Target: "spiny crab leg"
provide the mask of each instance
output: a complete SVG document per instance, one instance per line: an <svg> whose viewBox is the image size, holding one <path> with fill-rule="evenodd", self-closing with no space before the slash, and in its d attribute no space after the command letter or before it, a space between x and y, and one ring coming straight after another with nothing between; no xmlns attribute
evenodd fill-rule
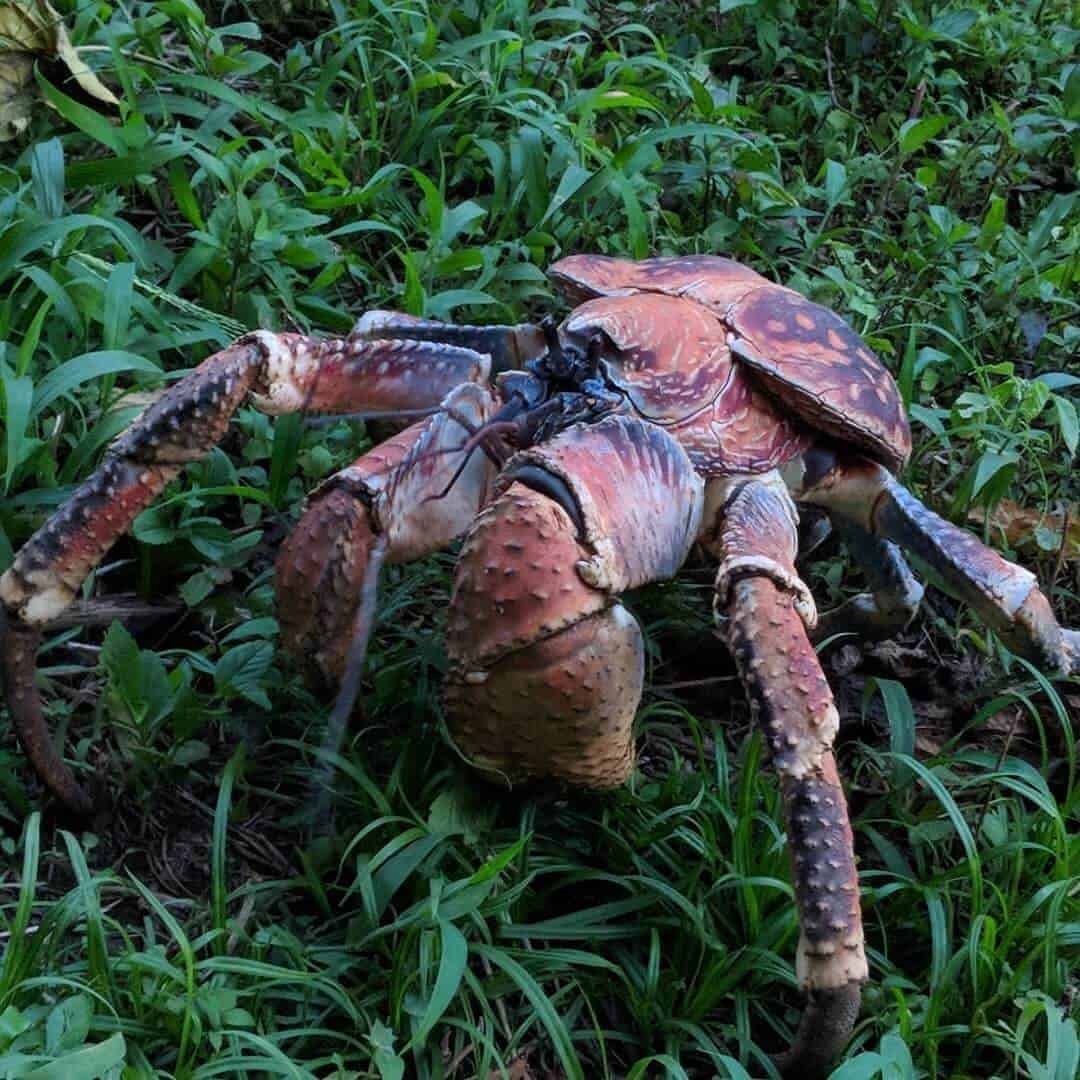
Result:
<svg viewBox="0 0 1080 1080"><path fill-rule="evenodd" d="M339 687L322 746L322 760L311 781L314 822L321 824L328 818L334 766L359 692L368 645L376 614L377 589L382 564L408 562L446 546L469 527L486 498L496 469L486 457L466 453L470 434L482 428L495 409L495 396L485 387L467 383L450 392L438 414L391 437L321 485L312 495L300 520L284 545L277 563L278 610L283 644L293 656L302 660L316 683ZM436 499L452 474L457 479L445 497Z"/></svg>
<svg viewBox="0 0 1080 1080"><path fill-rule="evenodd" d="M797 499L827 509L831 515L877 537L906 549L934 569L951 591L972 608L1015 651L1043 669L1066 675L1080 671L1080 631L1060 626L1044 593L1039 589L1035 575L982 544L972 532L953 525L926 507L884 468L858 456L843 457L830 450L817 448L804 456L804 472L797 486Z"/></svg>
<svg viewBox="0 0 1080 1080"><path fill-rule="evenodd" d="M273 415L307 408L330 412L352 412L359 404L385 410L436 407L455 386L487 382L490 358L458 346L392 340L320 339L261 331L248 335L211 357L165 392L111 447L103 463L22 547L12 565L0 580L0 595L7 621L1 657L6 697L18 737L39 776L63 803L78 814L89 811L91 802L55 749L46 727L35 679L35 658L43 629L69 605L84 580L135 518L187 464L200 458L221 439L235 410L249 395L257 407Z"/></svg>
<svg viewBox="0 0 1080 1080"><path fill-rule="evenodd" d="M522 369L527 361L540 355L545 350L545 337L541 328L533 324L474 326L442 322L385 310L374 310L366 313L359 319L350 336L356 339L371 340L406 339L413 342L433 342L464 348L491 356L491 372L493 376L504 371Z"/></svg>
<svg viewBox="0 0 1080 1080"><path fill-rule="evenodd" d="M847 1042L859 1011L860 984L868 978L851 826L831 747L839 720L830 689L809 640L800 607L801 590L791 586L798 540L794 507L782 482L773 474L737 485L721 482L719 525L705 543L722 560L717 585L717 612L750 700L752 713L765 734L781 782L793 861L800 930L796 971L809 999L791 1048L776 1061L783 1076L822 1077Z"/></svg>

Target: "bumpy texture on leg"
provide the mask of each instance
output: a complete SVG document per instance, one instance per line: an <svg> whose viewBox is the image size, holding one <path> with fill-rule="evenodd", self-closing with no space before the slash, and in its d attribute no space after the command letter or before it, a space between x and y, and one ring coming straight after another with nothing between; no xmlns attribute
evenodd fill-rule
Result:
<svg viewBox="0 0 1080 1080"><path fill-rule="evenodd" d="M7 629L3 660L6 699L29 759L49 788L69 807L83 813L89 801L58 754L46 729L34 675L34 658L42 628L65 609L88 574L133 521L184 465L201 457L221 439L234 412L249 394L257 406L272 414L307 409L335 411L435 408L450 390L463 383L484 383L490 368L490 357L462 348L422 342L312 339L299 335L256 332L211 357L166 391L111 447L105 461L19 551L14 562L0 580L0 597L6 612Z"/></svg>
<svg viewBox="0 0 1080 1080"><path fill-rule="evenodd" d="M811 628L817 624L817 613L813 596L794 568L798 547L798 514L780 474L772 471L747 482L744 477L727 477L711 481L706 490L706 516L701 541L720 561L715 587L714 610L721 618L726 609L730 590L734 582L745 576L762 575L770 578L791 594L802 619ZM727 509L739 505L738 514L727 514ZM786 523L787 528L777 529L778 519Z"/></svg>
<svg viewBox="0 0 1080 1080"><path fill-rule="evenodd" d="M1044 668L1066 675L1080 670L1080 632L1060 627L1044 594L1039 589L1034 575L983 545L973 533L953 525L927 508L881 466L859 459L843 460L830 453L820 453L797 496L800 500L819 505L908 550L930 566L964 602L970 605L1013 651Z"/></svg>
<svg viewBox="0 0 1080 1080"><path fill-rule="evenodd" d="M58 753L47 730L35 678L35 658L43 627L68 606L84 579L136 517L179 472L184 463L196 459L220 438L232 413L256 382L262 353L257 344L247 339L212 357L164 395L114 444L104 462L24 545L0 581L0 597L7 612L7 632L3 647L5 694L14 725L29 759L46 786L68 807L78 813L86 813L91 803Z"/></svg>
<svg viewBox="0 0 1080 1080"><path fill-rule="evenodd" d="M643 679L643 648L638 624L615 599L620 591L675 573L686 556L698 527L701 504L700 482L682 448L657 428L620 416L589 427L573 427L549 443L514 456L499 479L501 494L478 518L463 547L452 596L448 632L451 668L446 685L451 733L466 757L479 767L510 780L549 779L598 790L619 785L631 774L634 758L632 727Z"/></svg>
<svg viewBox="0 0 1080 1080"><path fill-rule="evenodd" d="M475 326L461 325L425 319L392 311L374 310L364 314L357 323L351 336L362 340L383 339L407 339L413 342L433 342L466 349L491 356L491 375L520 368L529 360L541 355L547 346L541 327L532 324Z"/></svg>
<svg viewBox="0 0 1080 1080"><path fill-rule="evenodd" d="M327 684L340 683L372 555L379 537L386 541L386 562L407 562L443 548L466 531L487 498L495 470L483 453L476 452L444 498L437 498L461 465L463 445L495 409L495 399L486 388L465 384L446 397L444 412L414 425L376 447L321 485L311 496L307 508L280 553L277 564L277 588L283 645Z"/></svg>
<svg viewBox="0 0 1080 1080"><path fill-rule="evenodd" d="M511 782L551 777L576 786L597 789L619 786L633 769L632 726L645 672L640 628L625 609L581 580L575 566L589 555L577 539L573 520L555 501L520 484L514 484L478 520L462 553L452 598L448 642L451 664L446 693L452 737L470 762Z"/></svg>
<svg viewBox="0 0 1080 1080"><path fill-rule="evenodd" d="M756 573L747 560L745 573L730 582L719 576L718 604L726 617L728 642L749 695L752 711L764 732L781 779L792 852L800 932L796 969L808 997L808 1003L791 1049L777 1061L785 1076L820 1077L845 1045L858 1015L859 985L867 976L852 833L831 747L838 719L833 699L797 608L798 591L788 586L787 577L793 575L797 537L787 493L777 485L753 479L737 489L721 510L720 526L705 543L726 561L759 554L776 563L780 572Z"/></svg>

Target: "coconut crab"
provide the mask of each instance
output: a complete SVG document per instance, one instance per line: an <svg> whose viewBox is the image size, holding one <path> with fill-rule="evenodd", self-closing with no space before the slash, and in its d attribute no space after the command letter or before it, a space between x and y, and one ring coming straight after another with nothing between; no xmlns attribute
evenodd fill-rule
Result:
<svg viewBox="0 0 1080 1080"><path fill-rule="evenodd" d="M115 540L181 469L214 446L243 401L273 415L303 410L424 415L317 488L277 563L283 643L321 680L342 685L338 710L347 713L355 695L381 564L416 559L464 536L449 610L447 701L451 735L476 768L510 781L551 780L600 790L623 784L635 766L632 726L644 679L641 630L618 599L624 591L677 573L695 542L716 558L715 611L782 780L800 925L796 972L809 997L792 1048L777 1061L783 1074L820 1075L844 1046L858 1014L861 984L867 977L851 826L831 747L839 716L811 642L842 627L866 636L887 637L913 619L923 592L900 552L908 547L954 587L1016 652L1059 674L1080 671L1080 633L1060 627L1034 577L928 510L893 477L910 453L910 431L893 379L856 334L834 313L730 260L706 256L632 261L582 254L555 263L550 277L576 306L562 324L469 327L373 310L342 340L255 331L210 358L165 393L112 447L101 466L23 547L0 583L7 624L2 657L9 710L28 757L47 786L70 809L85 813L91 803L49 738L33 673L42 629L58 617ZM820 508L841 529L871 588L822 617L796 569L798 505Z"/></svg>

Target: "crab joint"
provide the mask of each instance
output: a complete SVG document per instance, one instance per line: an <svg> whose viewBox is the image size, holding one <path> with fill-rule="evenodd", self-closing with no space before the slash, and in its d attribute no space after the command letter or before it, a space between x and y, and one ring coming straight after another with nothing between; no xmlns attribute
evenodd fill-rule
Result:
<svg viewBox="0 0 1080 1080"><path fill-rule="evenodd" d="M816 626L818 619L815 601L809 589L797 575L773 559L765 556L751 555L729 556L720 565L715 582L714 613L722 618L728 603L731 588L734 582L740 578L750 576L763 576L768 578L780 588L792 594L794 607L809 630Z"/></svg>

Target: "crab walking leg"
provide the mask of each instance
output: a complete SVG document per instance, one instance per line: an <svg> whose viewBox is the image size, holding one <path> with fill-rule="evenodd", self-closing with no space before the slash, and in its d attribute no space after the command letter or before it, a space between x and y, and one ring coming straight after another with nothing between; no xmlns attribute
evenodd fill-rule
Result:
<svg viewBox="0 0 1080 1080"><path fill-rule="evenodd" d="M90 802L58 754L47 731L35 682L35 657L43 628L66 608L89 573L137 516L188 463L200 458L221 439L235 410L250 395L257 407L274 414L307 408L348 413L362 406L373 410L435 408L451 389L463 383L484 383L490 366L489 357L457 347L400 341L317 340L297 335L256 332L211 357L164 393L111 447L105 461L22 547L0 581L0 595L8 622L2 652L5 693L17 733L37 773L58 798L76 812L86 812Z"/></svg>
<svg viewBox="0 0 1080 1080"><path fill-rule="evenodd" d="M622 416L571 428L549 442L515 455L499 477L499 496L478 517L463 546L452 595L448 627L449 672L446 691L451 735L467 759L494 778L511 783L542 778L598 791L620 785L631 774L634 762L632 727L643 683L644 652L639 624L616 599L624 590L677 573L697 533L701 510L701 482L682 448L659 428Z"/></svg>
<svg viewBox="0 0 1080 1080"><path fill-rule="evenodd" d="M322 759L311 782L314 821L324 822L329 810L335 757L340 751L358 694L376 611L376 594L382 564L410 561L444 547L465 532L486 499L495 469L482 452L462 461L466 441L496 409L495 397L485 388L467 384L454 390L444 402L444 410L389 439L331 478L314 493L299 523L283 548L277 563L277 591L283 643L304 664L317 683L339 686L338 695L327 723Z"/></svg>
<svg viewBox="0 0 1080 1080"><path fill-rule="evenodd" d="M390 564L410 561L444 548L467 530L488 496L495 469L483 453L476 451L444 497L439 497L462 464L463 447L470 436L496 409L495 397L487 388L466 384L446 397L443 411L393 436L323 483L308 499L308 505L277 559L277 592L283 644L321 682L336 686L346 675L346 656L354 637L371 629L355 622L368 592L371 564L377 549L383 549L381 559Z"/></svg>
<svg viewBox="0 0 1080 1080"><path fill-rule="evenodd" d="M882 640L893 636L907 626L914 618L922 601L924 590L895 544L881 538L850 522L839 522L837 531L844 540L849 553L866 574L871 590L857 594L835 608L821 614L810 639L819 643L834 634L848 632L857 633L863 640Z"/></svg>
<svg viewBox="0 0 1080 1080"><path fill-rule="evenodd" d="M707 547L722 560L717 578L716 610L749 697L752 711L766 738L781 781L793 861L800 930L796 970L809 999L791 1048L776 1061L783 1075L821 1077L847 1042L859 1010L860 985L867 977L852 833L831 747L839 720L832 695L806 631L804 596L794 568L797 539L795 508L776 474L742 483L719 482L716 500L722 503L715 532L703 538Z"/></svg>
<svg viewBox="0 0 1080 1080"><path fill-rule="evenodd" d="M825 507L836 517L846 518L866 530L907 549L932 568L963 601L971 606L1013 651L1044 668L1066 675L1080 671L1080 631L1060 627L1045 596L1039 589L1034 575L981 543L973 533L953 525L927 508L885 469L864 459L840 459L832 451L814 450L805 456L806 468L797 496L802 501Z"/></svg>
<svg viewBox="0 0 1080 1080"><path fill-rule="evenodd" d="M492 375L505 371L522 368L527 361L540 355L546 347L542 328L533 324L476 326L452 324L385 310L372 310L361 316L352 332L353 336L362 339L407 339L413 341L435 342L464 348L491 356Z"/></svg>

